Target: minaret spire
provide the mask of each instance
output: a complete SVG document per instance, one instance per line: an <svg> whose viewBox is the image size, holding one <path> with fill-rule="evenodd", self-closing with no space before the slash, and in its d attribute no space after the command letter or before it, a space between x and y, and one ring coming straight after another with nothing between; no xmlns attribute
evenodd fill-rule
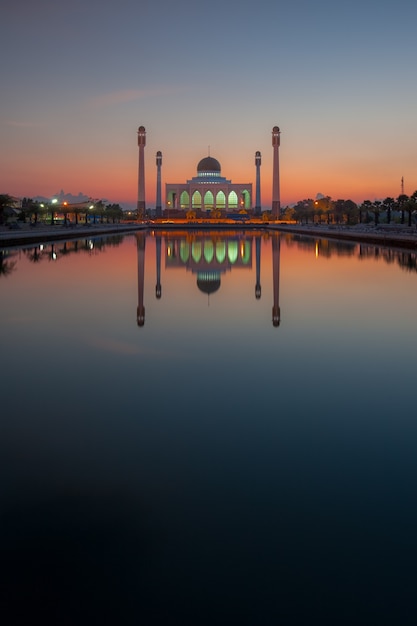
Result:
<svg viewBox="0 0 417 626"><path fill-rule="evenodd" d="M274 126L272 130L273 161L273 178L272 201L272 216L275 220L279 219L280 213L280 184L279 161L280 133L280 129L278 126Z"/></svg>
<svg viewBox="0 0 417 626"><path fill-rule="evenodd" d="M162 156L162 152L158 151L156 154L157 177L156 200L156 217L158 218L162 217L161 191L161 176Z"/></svg>
<svg viewBox="0 0 417 626"><path fill-rule="evenodd" d="M260 151L256 151L255 155L256 175L256 196L255 211L255 215L260 216L261 214L261 208L260 185L260 173L261 159L261 155Z"/></svg>
<svg viewBox="0 0 417 626"><path fill-rule="evenodd" d="M140 126L137 133L138 139L139 156L138 173L138 198L137 205L138 219L143 219L145 216L145 211L146 207L145 200L145 171L144 154L144 150L146 143L146 132L144 126Z"/></svg>

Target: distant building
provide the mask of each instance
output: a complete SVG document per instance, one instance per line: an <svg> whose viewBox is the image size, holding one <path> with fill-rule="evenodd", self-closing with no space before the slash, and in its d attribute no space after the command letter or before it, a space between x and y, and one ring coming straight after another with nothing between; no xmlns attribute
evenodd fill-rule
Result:
<svg viewBox="0 0 417 626"><path fill-rule="evenodd" d="M184 183L166 183L166 208L186 211L190 210L207 212L214 211L238 211L244 209L249 211L252 207L252 183L233 183L221 175L221 166L218 160L208 155L197 164L197 175Z"/></svg>

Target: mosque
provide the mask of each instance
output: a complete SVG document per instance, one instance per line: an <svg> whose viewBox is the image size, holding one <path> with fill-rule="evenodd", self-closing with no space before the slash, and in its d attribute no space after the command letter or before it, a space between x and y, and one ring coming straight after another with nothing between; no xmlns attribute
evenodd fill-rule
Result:
<svg viewBox="0 0 417 626"><path fill-rule="evenodd" d="M185 215L192 210L196 215L205 214L219 218L231 212L252 212L256 215L261 216L260 177L261 154L258 150L255 154L256 178L256 198L254 207L252 200L252 183L234 183L221 175L221 166L218 160L209 155L201 159L197 166L197 175L183 183L165 183L165 209L172 215ZM144 152L146 144L146 131L144 126L139 126L138 131L139 165L138 172L138 199L137 206L139 220L145 216L146 199L145 194L145 161ZM278 219L280 210L279 161L280 131L279 126L274 126L272 130L273 162L272 214L274 219ZM157 151L156 156L157 178L156 201L156 217L159 218L163 215L161 183L162 151Z"/></svg>
<svg viewBox="0 0 417 626"><path fill-rule="evenodd" d="M252 183L234 183L221 175L221 166L218 160L209 155L198 162L197 169L197 175L185 183L167 183L165 187L166 191L166 202L167 208L208 212L215 211L237 211L241 209L250 210L252 206Z"/></svg>

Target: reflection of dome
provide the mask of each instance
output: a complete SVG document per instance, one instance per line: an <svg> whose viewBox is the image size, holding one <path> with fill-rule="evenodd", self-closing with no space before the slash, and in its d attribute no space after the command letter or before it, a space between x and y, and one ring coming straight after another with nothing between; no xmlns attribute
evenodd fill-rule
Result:
<svg viewBox="0 0 417 626"><path fill-rule="evenodd" d="M220 276L220 272L199 272L197 279L197 285L200 290L204 293L209 294L213 293L219 289L221 284Z"/></svg>
<svg viewBox="0 0 417 626"><path fill-rule="evenodd" d="M215 159L209 156L204 158L198 163L197 168L197 173L204 172L214 172L220 174L221 170L221 166L219 162Z"/></svg>

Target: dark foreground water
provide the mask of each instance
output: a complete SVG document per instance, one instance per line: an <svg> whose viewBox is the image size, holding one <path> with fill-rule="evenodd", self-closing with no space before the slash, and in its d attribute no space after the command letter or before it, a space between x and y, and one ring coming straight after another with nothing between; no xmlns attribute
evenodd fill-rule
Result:
<svg viewBox="0 0 417 626"><path fill-rule="evenodd" d="M113 625L148 625L407 624L416 624L417 434L416 388L417 378L417 279L415 254L267 233L191 235L175 233L77 241L3 252L0 279L1 416L0 421L0 583L2 624Z"/></svg>

